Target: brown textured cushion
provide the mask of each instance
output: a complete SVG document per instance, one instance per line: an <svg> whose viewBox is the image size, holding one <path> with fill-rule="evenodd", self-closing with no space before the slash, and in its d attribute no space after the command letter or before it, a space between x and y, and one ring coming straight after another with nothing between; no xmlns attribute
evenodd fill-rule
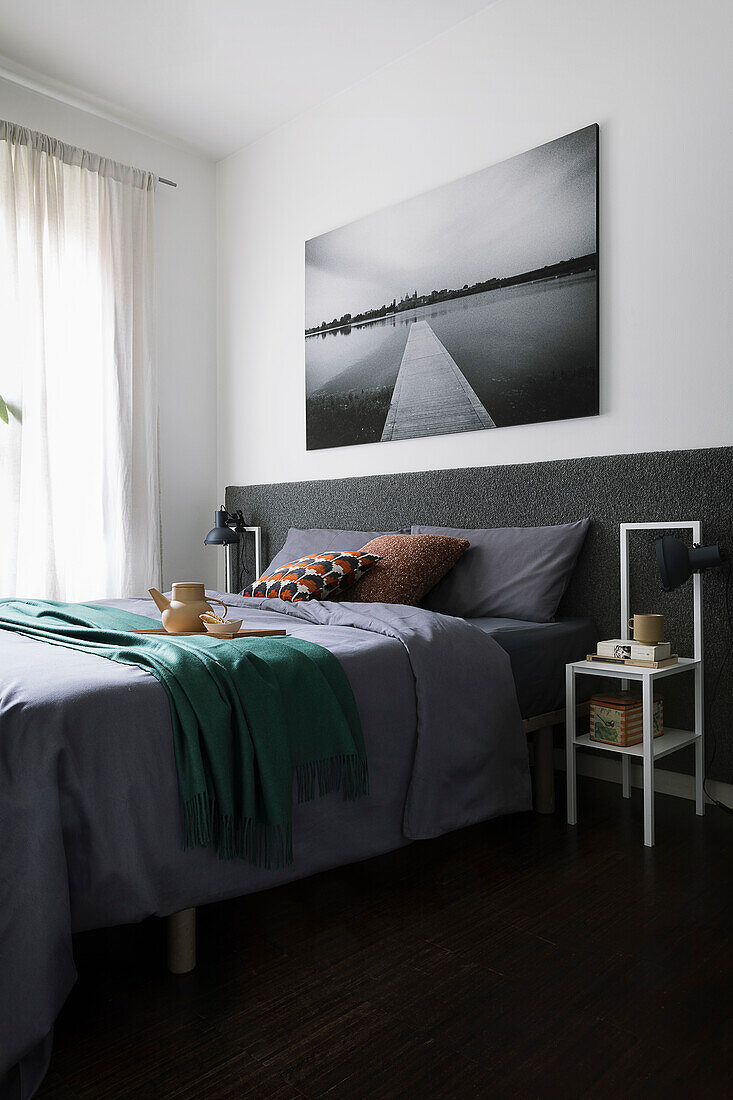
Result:
<svg viewBox="0 0 733 1100"><path fill-rule="evenodd" d="M415 605L444 577L470 545L469 540L430 534L407 535L403 534L387 534L375 538L361 548L360 553L379 555L380 560L342 597L349 601Z"/></svg>

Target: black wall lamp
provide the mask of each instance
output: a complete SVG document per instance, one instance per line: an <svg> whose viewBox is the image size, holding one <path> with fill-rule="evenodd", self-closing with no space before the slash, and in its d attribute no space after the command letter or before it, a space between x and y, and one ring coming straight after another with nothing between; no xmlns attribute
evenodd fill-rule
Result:
<svg viewBox="0 0 733 1100"><path fill-rule="evenodd" d="M238 544L243 536L248 533L254 535L255 563L255 578L261 576L261 527L246 525L242 510L230 512L222 506L215 513L215 525L204 538L204 545L216 545L224 547L225 559L225 591L231 592L231 568L230 547Z"/></svg>
<svg viewBox="0 0 733 1100"><path fill-rule="evenodd" d="M717 545L699 546L688 547L685 543L671 535L656 535L655 540L657 564L664 591L672 591L687 581L693 573L702 573L710 569L722 566L728 559L728 552Z"/></svg>

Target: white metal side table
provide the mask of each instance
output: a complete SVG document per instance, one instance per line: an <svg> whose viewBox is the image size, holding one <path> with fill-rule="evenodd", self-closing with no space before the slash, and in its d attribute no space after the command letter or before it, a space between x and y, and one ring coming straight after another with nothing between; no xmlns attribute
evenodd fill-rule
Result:
<svg viewBox="0 0 733 1100"><path fill-rule="evenodd" d="M694 618L694 658L680 658L677 664L657 669L600 662L576 661L566 666L566 757L567 779L567 820L570 825L577 824L576 755L578 747L588 747L619 754L622 761L622 794L629 799L631 791L630 774L632 759L640 760L643 768L644 812L644 844L651 847L654 843L654 765L656 760L690 745L695 746L695 772L696 814L704 814L704 719L702 629L702 590L700 573L693 575ZM602 676L623 681L621 687L625 689L630 681L640 682L642 689L642 742L634 746L624 747L592 741L589 734L578 736L576 726L576 677L580 675ZM694 730L690 731L666 728L661 738L653 739L653 690L657 680L691 671L694 676ZM631 531L648 531L690 529L695 544L701 543L701 525L699 521L687 522L620 524L621 555L621 639L629 638L629 535Z"/></svg>

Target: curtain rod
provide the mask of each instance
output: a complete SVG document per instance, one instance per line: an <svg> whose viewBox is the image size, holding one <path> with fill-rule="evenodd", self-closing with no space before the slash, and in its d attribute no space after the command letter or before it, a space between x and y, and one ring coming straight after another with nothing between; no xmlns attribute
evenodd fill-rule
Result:
<svg viewBox="0 0 733 1100"><path fill-rule="evenodd" d="M177 189L177 183L169 180L162 177L158 177L158 182L172 187Z"/></svg>

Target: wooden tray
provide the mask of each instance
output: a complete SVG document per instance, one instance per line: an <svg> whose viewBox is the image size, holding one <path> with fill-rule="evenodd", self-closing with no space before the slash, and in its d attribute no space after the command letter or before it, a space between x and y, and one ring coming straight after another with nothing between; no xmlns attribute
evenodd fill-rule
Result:
<svg viewBox="0 0 733 1100"><path fill-rule="evenodd" d="M174 637L197 636L205 636L213 638L230 640L236 638L260 637L287 636L285 629L241 629L236 633L211 633L204 631L189 631L177 632L167 631L162 628L129 631L132 633L148 635L166 635Z"/></svg>
<svg viewBox="0 0 733 1100"><path fill-rule="evenodd" d="M593 663L603 663L623 666L636 667L640 667L652 669L661 669L679 663L679 658L677 654L673 654L669 657L658 661L650 661L632 658L609 657L596 654L587 654L586 661Z"/></svg>

